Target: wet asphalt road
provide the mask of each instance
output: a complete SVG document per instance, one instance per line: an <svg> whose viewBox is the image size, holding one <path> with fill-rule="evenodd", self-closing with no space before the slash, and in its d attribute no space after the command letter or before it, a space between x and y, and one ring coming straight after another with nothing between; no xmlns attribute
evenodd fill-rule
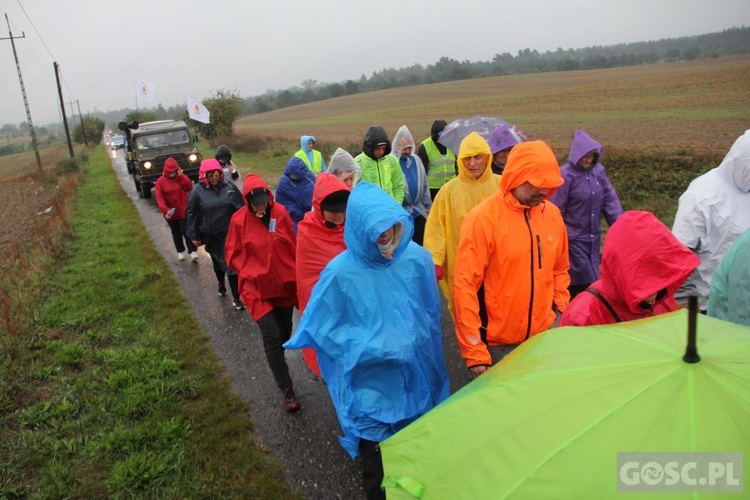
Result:
<svg viewBox="0 0 750 500"><path fill-rule="evenodd" d="M132 178L127 172L122 150L108 152L114 169L124 190L138 211L157 249L168 263L182 289L193 312L205 331L232 381L232 390L248 403L259 441L283 462L286 476L291 485L310 499L352 499L363 498L358 460L354 462L338 443L339 427L335 412L324 384L307 369L300 351L288 351L286 355L298 398L303 410L294 414L287 414L283 408L281 398L265 359L259 330L247 311L236 312L231 304L231 296L218 297L210 256L199 248L200 259L195 263L177 260L170 232L153 198L141 199L135 189ZM445 361L449 371L452 393L470 380L459 354L452 321L443 303L441 322L444 340ZM250 171L239 167L243 175Z"/></svg>

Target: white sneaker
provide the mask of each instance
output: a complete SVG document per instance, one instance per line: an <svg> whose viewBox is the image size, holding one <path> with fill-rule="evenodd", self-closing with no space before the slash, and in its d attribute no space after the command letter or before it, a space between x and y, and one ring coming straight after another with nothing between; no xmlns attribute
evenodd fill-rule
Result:
<svg viewBox="0 0 750 500"><path fill-rule="evenodd" d="M178 260L181 261L185 260L186 257L185 252L179 252L177 255Z"/></svg>
<svg viewBox="0 0 750 500"><path fill-rule="evenodd" d="M197 261L199 258L199 256L197 252L195 251L190 253L191 261Z"/></svg>

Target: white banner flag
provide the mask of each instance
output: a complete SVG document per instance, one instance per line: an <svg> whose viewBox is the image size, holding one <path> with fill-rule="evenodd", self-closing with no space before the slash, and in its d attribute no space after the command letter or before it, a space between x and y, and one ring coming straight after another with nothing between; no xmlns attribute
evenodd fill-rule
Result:
<svg viewBox="0 0 750 500"><path fill-rule="evenodd" d="M208 109L198 100L190 96L186 96L186 100L187 110L190 118L196 121L202 122L207 124L210 123L210 113Z"/></svg>
<svg viewBox="0 0 750 500"><path fill-rule="evenodd" d="M152 100L153 98L155 86L154 84L148 82L142 81L138 81L136 91L137 97L146 100Z"/></svg>

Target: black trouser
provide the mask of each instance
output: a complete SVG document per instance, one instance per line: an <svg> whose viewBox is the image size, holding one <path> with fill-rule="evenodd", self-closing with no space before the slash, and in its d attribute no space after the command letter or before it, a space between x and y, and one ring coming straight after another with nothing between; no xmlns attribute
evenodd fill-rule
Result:
<svg viewBox="0 0 750 500"><path fill-rule="evenodd" d="M231 293L234 301L241 301L238 289L238 275L230 271L225 273L225 263L217 258L212 254L209 254L211 258L213 267L218 283L224 284L225 275L228 279Z"/></svg>
<svg viewBox="0 0 750 500"><path fill-rule="evenodd" d="M292 319L293 307L275 307L273 310L258 320L257 323L261 333L268 364L271 370L277 385L282 391L292 387L292 382L287 363L285 359L285 350L282 345L291 337L292 329Z"/></svg>
<svg viewBox="0 0 750 500"><path fill-rule="evenodd" d="M187 245L187 251L191 253L197 250L196 246L192 242L192 241L186 234L186 219L172 220L171 219L166 221L170 229L176 251L179 253L185 252Z"/></svg>
<svg viewBox="0 0 750 500"><path fill-rule="evenodd" d="M362 474L363 488L369 500L385 500L386 497L385 492L381 487L384 475L381 452L378 443L368 440L360 439L358 450L362 466Z"/></svg>
<svg viewBox="0 0 750 500"><path fill-rule="evenodd" d="M423 247L423 242L426 223L426 218L420 215L414 217L414 234L412 240L419 245Z"/></svg>

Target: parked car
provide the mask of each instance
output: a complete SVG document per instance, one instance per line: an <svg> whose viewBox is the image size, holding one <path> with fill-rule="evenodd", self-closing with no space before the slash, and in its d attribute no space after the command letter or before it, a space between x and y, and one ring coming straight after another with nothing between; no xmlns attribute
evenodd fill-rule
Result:
<svg viewBox="0 0 750 500"><path fill-rule="evenodd" d="M117 135L113 136L110 143L113 150L121 149L124 148L125 139L123 135Z"/></svg>

